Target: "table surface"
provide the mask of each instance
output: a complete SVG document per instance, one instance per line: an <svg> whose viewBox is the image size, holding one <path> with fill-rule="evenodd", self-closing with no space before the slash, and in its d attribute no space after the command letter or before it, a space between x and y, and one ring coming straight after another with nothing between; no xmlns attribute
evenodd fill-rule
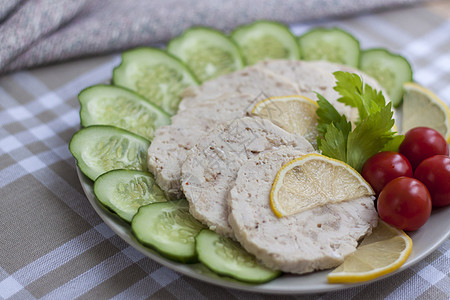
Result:
<svg viewBox="0 0 450 300"><path fill-rule="evenodd" d="M83 192L76 173L74 160L68 150L68 141L79 128L79 105L76 96L84 87L110 80L112 70L120 61L119 53L13 73L0 78L0 197L2 205L0 212L0 299L61 299L82 298L86 299L173 298L257 299L281 298L273 295L264 295L217 287L179 274L145 257L114 234L93 210ZM450 105L450 1L435 3L348 18L318 21L311 23L290 25L295 34L300 34L315 26L338 26L352 33L360 40L362 48L383 47L403 55L412 63L415 80L435 92L442 99ZM357 299L361 298L412 299L450 299L450 240L447 239L438 249L418 264L389 278L366 285L333 293L296 296L295 299Z"/></svg>

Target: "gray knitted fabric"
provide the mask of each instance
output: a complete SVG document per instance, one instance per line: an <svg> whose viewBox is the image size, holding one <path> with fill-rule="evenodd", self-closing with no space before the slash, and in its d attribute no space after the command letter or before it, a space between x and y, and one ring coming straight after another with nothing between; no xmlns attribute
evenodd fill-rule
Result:
<svg viewBox="0 0 450 300"><path fill-rule="evenodd" d="M187 28L194 25L204 25L227 31L239 25L260 19L269 19L289 23L308 21L314 19L344 15L349 15L364 11L411 4L430 0L291 0L279 1L235 0L196 0L192 1L172 0L159 1L151 0L20 0L0 0L0 74L82 56L98 54L122 50L140 45L148 45L162 43L181 33Z"/></svg>

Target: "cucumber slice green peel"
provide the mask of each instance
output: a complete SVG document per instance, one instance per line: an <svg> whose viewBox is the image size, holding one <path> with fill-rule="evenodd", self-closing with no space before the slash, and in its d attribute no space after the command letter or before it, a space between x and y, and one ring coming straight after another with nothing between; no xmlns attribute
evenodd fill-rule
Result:
<svg viewBox="0 0 450 300"><path fill-rule="evenodd" d="M130 90L116 86L106 85L95 85L85 89L80 93L78 97L81 107L80 113L81 125L85 127L92 125L112 125L132 132L142 136L150 141L153 139L155 130L161 126L170 124L170 116L154 104L148 102L143 98Z"/></svg>
<svg viewBox="0 0 450 300"><path fill-rule="evenodd" d="M69 145L69 149L77 161L77 164L81 171L90 179L94 181L100 175L114 169L129 169L134 170L147 171L147 152L150 142L142 137L125 130L116 127L103 125L94 125L82 129L75 133L72 138Z"/></svg>
<svg viewBox="0 0 450 300"><path fill-rule="evenodd" d="M251 283L263 283L271 280L281 275L280 271L268 269L257 262L255 257L244 250L238 243L220 235L208 229L204 229L196 236L196 246L199 260L209 268L219 274L231 277L243 281Z"/></svg>
<svg viewBox="0 0 450 300"><path fill-rule="evenodd" d="M407 59L400 55L392 53L385 49L374 48L362 51L359 69L371 76L375 78L386 91L391 99L394 107L398 107L401 103L403 95L403 83L408 82L413 80L413 74L411 66Z"/></svg>
<svg viewBox="0 0 450 300"><path fill-rule="evenodd" d="M243 60L239 49L235 43L220 31L214 29L203 27L196 27L187 30L181 35L171 40L167 47L168 52L180 58L194 73L201 82L225 74L235 71L243 67Z"/></svg>
<svg viewBox="0 0 450 300"><path fill-rule="evenodd" d="M97 199L105 206L114 212L125 221L130 223L133 217L137 212L140 207L151 203L168 201L164 193L155 182L153 175L147 172L128 170L113 170L99 176L94 183L94 193Z"/></svg>
<svg viewBox="0 0 450 300"><path fill-rule="evenodd" d="M122 63L113 70L113 84L127 88L136 92L141 95L150 102L160 107L171 116L177 112L179 102L181 101L181 94L186 87L194 85L198 85L198 81L191 71L177 58L163 50L147 47L143 47L130 50L122 53Z"/></svg>
<svg viewBox="0 0 450 300"><path fill-rule="evenodd" d="M252 65L261 60L268 59L300 59L300 51L295 37L287 27L281 23L269 21L257 21L250 24L239 26L231 32L231 38L237 43L240 48L247 65Z"/></svg>
<svg viewBox="0 0 450 300"><path fill-rule="evenodd" d="M309 61L314 60L325 60L331 62L348 65L354 67L358 67L360 54L360 43L353 35L341 29L335 27L333 28L315 28L309 31L298 38L298 42L302 56L302 59Z"/></svg>
<svg viewBox="0 0 450 300"><path fill-rule="evenodd" d="M144 245L156 250L162 255L172 260L187 263L193 263L198 262L195 244L195 237L202 228L204 228L202 224L189 214L189 208L186 200L171 201L155 203L140 207L137 213L133 218L131 224L132 231L137 240Z"/></svg>

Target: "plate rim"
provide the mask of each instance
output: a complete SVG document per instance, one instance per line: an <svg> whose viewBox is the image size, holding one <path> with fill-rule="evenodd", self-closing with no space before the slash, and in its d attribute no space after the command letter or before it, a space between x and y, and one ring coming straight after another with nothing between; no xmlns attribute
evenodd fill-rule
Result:
<svg viewBox="0 0 450 300"><path fill-rule="evenodd" d="M450 229L446 235L442 236L430 247L412 259L408 258L406 262L401 267L395 271L369 281L350 284L332 284L326 283L326 286L320 288L301 285L296 285L296 288L276 288L272 286L274 282L284 277L292 277L296 276L305 277L312 274L317 275L322 273L329 272L329 270L319 271L303 275L295 275L285 274L278 278L263 284L250 284L243 282L236 281L223 277L213 277L195 270L191 267L199 264L184 264L172 261L160 255L156 251L141 244L129 233L124 229L128 224L102 205L93 193L93 182L81 172L78 166L76 166L77 175L85 195L91 205L99 216L112 231L128 244L145 256L174 271L198 280L226 288L231 288L248 292L254 292L268 294L298 294L296 295L332 292L370 284L389 277L401 272L421 261L437 249L444 241L450 237ZM450 206L440 209L441 211L450 210ZM450 228L450 220L447 226Z"/></svg>

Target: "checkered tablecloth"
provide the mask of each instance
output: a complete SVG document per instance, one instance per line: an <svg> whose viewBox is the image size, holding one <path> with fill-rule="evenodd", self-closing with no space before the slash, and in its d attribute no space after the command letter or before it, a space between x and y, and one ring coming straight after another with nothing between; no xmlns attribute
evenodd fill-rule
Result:
<svg viewBox="0 0 450 300"><path fill-rule="evenodd" d="M76 173L74 160L68 150L68 141L79 128L79 106L76 96L85 87L110 80L112 68L120 62L119 54L85 59L37 69L16 72L0 78L0 299L7 299L101 299L105 298L124 299L144 298L165 299L183 298L192 299L279 299L279 296L256 294L218 287L181 275L145 257L114 234L93 210L83 192ZM415 80L433 91L450 105L450 0L426 5L348 18L292 25L293 33L300 34L314 26L341 26L360 39L362 48L385 47L408 58L413 67ZM450 240L447 239L439 248L422 261L405 271L374 283L331 293L302 296L285 296L294 299L450 299Z"/></svg>

